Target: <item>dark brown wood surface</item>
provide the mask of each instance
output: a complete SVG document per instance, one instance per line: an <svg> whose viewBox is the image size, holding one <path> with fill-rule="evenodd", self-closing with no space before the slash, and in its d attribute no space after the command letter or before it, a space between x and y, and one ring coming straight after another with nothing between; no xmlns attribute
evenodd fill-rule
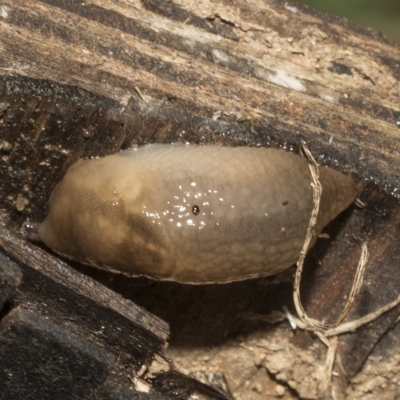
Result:
<svg viewBox="0 0 400 400"><path fill-rule="evenodd" d="M45 216L48 197L68 166L79 158L100 156L136 145L157 142L221 143L225 145L259 145L294 150L301 139L305 140L318 162L349 174L358 182L360 196L368 205L362 210L352 207L328 229L331 239L318 244L310 256L302 294L311 316L332 320L338 315L344 296L348 294L362 242L367 241L371 253L363 289L352 311L352 316L362 315L394 299L400 286L400 250L397 245L400 185L400 48L376 32L356 26L345 20L320 14L305 7L282 1L171 1L144 0L128 1L92 0L83 2L55 0L3 0L0 9L0 209L8 227L16 232L24 220L39 221ZM291 301L290 286L266 291L258 280L219 286L196 287L143 280L135 280L78 267L170 323L173 340L185 342L217 343L235 335L261 327L235 319L238 311L267 312ZM345 369L351 376L358 370L379 339L395 321L400 311L395 310L366 328L340 338L340 351Z"/></svg>

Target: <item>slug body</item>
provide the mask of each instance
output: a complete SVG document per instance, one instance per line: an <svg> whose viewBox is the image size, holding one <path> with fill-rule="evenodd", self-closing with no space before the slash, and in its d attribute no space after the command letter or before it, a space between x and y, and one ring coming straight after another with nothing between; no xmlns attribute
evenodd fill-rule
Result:
<svg viewBox="0 0 400 400"><path fill-rule="evenodd" d="M297 261L304 241L313 206L311 179L308 161L304 158L284 151L264 148L172 145L149 145L144 147L97 159L79 161L69 168L64 178L51 195L48 217L39 227L39 235L46 245L61 255L84 263L134 276L142 275L157 279L171 280L187 283L221 283L274 274L289 267ZM355 185L350 178L333 170L320 167L320 181L323 189L314 242L324 226L354 201L356 194Z"/></svg>

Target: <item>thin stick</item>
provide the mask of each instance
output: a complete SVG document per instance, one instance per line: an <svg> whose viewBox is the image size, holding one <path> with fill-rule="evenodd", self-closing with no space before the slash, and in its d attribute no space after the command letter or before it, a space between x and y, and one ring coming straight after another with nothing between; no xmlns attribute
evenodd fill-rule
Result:
<svg viewBox="0 0 400 400"><path fill-rule="evenodd" d="M330 339L326 338L322 333L317 332L319 339L326 345L328 349L325 362L324 375L324 380L322 383L322 390L325 395L328 395L330 392L332 380L332 376L333 368L335 361L338 344L338 340L336 336Z"/></svg>
<svg viewBox="0 0 400 400"><path fill-rule="evenodd" d="M300 294L300 285L302 273L303 271L304 261L312 239L314 235L314 230L317 220L319 210L319 206L322 193L322 188L319 179L319 173L318 166L307 147L304 141L301 141L302 150L309 161L309 165L313 182L312 181L313 195L313 207L308 228L301 252L297 264L294 287L294 302L298 316L305 324L319 331L324 329L325 325L314 319L309 318L302 305Z"/></svg>
<svg viewBox="0 0 400 400"><path fill-rule="evenodd" d="M398 295L396 299L375 311L355 320L351 321L341 324L337 327L320 332L323 336L328 337L336 336L342 334L354 331L360 327L369 323L375 320L387 312L394 308L400 304L400 295ZM297 328L311 331L315 331L314 328L309 326L304 322L290 313L285 305L282 308L286 317L290 324L293 329Z"/></svg>
<svg viewBox="0 0 400 400"><path fill-rule="evenodd" d="M317 220L322 191L322 187L319 180L319 174L318 165L303 140L301 144L303 152L309 161L309 165L312 179L311 185L313 189L313 209L311 215L309 224L303 246L298 260L294 286L294 302L298 316L308 329L323 332L336 328L348 314L349 310L360 290L362 285L365 268L368 258L367 244L363 244L360 258L350 294L347 302L336 322L330 325L309 317L302 306L300 292L300 284L305 258L312 239L315 234L315 227Z"/></svg>
<svg viewBox="0 0 400 400"><path fill-rule="evenodd" d="M139 96L141 100L145 101L145 99L142 92L141 91L138 86L134 86L134 88Z"/></svg>
<svg viewBox="0 0 400 400"><path fill-rule="evenodd" d="M400 296L399 294L395 300L381 307L377 310L366 315L360 318L340 325L335 328L330 329L324 332L323 331L324 336L329 337L353 331L364 325L365 325L375 320L385 313L389 311L395 307L400 304Z"/></svg>
<svg viewBox="0 0 400 400"><path fill-rule="evenodd" d="M348 300L340 315L337 320L335 324L330 326L329 329L332 329L336 327L341 323L348 313L350 308L354 302L355 299L359 293L363 283L363 278L367 261L368 261L368 251L366 243L363 243L362 246L361 254L357 268L356 273Z"/></svg>

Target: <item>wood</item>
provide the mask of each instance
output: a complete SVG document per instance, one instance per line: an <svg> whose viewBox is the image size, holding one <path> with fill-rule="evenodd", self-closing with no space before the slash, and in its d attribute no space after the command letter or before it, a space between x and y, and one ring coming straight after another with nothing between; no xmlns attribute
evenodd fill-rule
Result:
<svg viewBox="0 0 400 400"><path fill-rule="evenodd" d="M46 307L57 308L59 313L65 313L64 318L71 320L70 325L76 324L74 331L85 329L81 336L91 336L91 332L97 332L96 342L106 346L106 341L113 340L116 344L117 350L127 353L133 357L137 356L137 361L149 360L155 354L162 355L168 339L169 329L166 323L96 282L81 274L42 250L22 240L5 229L0 234L0 246L6 253L23 264L23 279L18 288L19 293L13 295L14 302L24 304L29 298L31 302L30 309L34 309L46 315ZM147 349L139 347L141 336L152 336ZM82 316L77 320L76 302L81 309ZM37 304L33 306L32 301L33 297L37 297ZM124 336L119 332L131 332L131 335ZM111 330L105 335L103 331L107 328ZM93 314L92 318L86 320L91 313ZM73 322L72 314L78 322ZM48 303L44 307L42 301ZM101 312L95 309L101 307ZM118 314L123 317L118 319ZM101 315L101 320L97 317ZM53 281L48 284L49 280Z"/></svg>
<svg viewBox="0 0 400 400"><path fill-rule="evenodd" d="M125 376L119 392L126 390L136 394L127 375L126 370L134 376L138 374L142 365L150 365L154 358L163 356L167 344L169 329L166 323L89 278L82 275L44 251L20 239L7 230L0 228L0 249L20 262L18 266L0 252L0 286L2 295L7 295L0 326L0 357L2 364L0 371L0 391L5 398L25 399L35 393L36 398L51 398L56 392L59 399L86 399L92 391L104 385L110 390L113 385L104 381L114 375Z"/></svg>
<svg viewBox="0 0 400 400"><path fill-rule="evenodd" d="M83 2L55 0L4 0L0 8L0 207L7 227L16 231L24 220L39 221L44 218L48 196L69 165L81 157L99 156L144 143L181 141L230 145L273 146L292 151L303 138L318 162L349 174L359 183L360 196L368 205L363 211L353 207L328 228L332 239L318 244L308 260L309 273L301 291L311 316L331 320L339 313L338 300L348 293L362 242L368 242L371 254L363 289L351 315L362 315L394 299L400 286L398 235L399 226L400 146L400 49L380 34L338 18L320 14L306 7L288 2L250 0L193 2L152 0L132 1L91 0ZM263 293L257 280L222 286L186 287L143 280L135 281L80 267L84 271L168 321L175 341L211 343L257 328L234 317L238 311L235 301L241 300L240 311L267 312L291 301L290 287L278 289L279 299L274 298L274 290ZM400 310L394 310L366 328L342 337L339 343L343 366L350 375L355 374L380 338L395 321Z"/></svg>
<svg viewBox="0 0 400 400"><path fill-rule="evenodd" d="M87 398L91 391L103 382L115 362L113 355L103 351L87 341L54 324L50 319L16 307L2 321L0 331L0 355L2 362L0 387L3 399L10 398L18 399L42 396L43 399L52 399L56 394L58 398L69 399ZM69 372L60 377L57 372L66 370L66 364L70 367ZM43 393L43 388L47 389Z"/></svg>

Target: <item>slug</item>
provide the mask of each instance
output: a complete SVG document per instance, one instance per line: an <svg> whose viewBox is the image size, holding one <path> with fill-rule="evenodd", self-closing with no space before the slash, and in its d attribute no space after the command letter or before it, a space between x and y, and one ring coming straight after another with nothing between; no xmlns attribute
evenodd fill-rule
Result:
<svg viewBox="0 0 400 400"><path fill-rule="evenodd" d="M68 169L65 176L51 194L48 216L38 227L38 235L48 247L63 256L83 263L133 276L146 276L154 279L171 280L189 284L223 283L274 274L287 268L297 261L305 236L313 206L311 178L308 162L305 158L280 150L262 148L182 145L149 145L102 158L78 161ZM356 188L352 179L329 168L320 167L322 195L313 244L325 225L356 200Z"/></svg>

